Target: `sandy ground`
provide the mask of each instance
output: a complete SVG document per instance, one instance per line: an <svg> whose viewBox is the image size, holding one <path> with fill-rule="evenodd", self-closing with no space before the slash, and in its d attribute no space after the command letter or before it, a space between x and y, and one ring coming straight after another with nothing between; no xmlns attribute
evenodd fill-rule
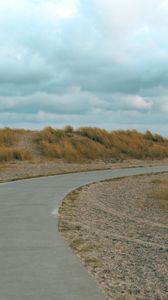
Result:
<svg viewBox="0 0 168 300"><path fill-rule="evenodd" d="M122 162L118 162L108 161L107 162L101 161L96 161L81 163L67 163L60 160L47 160L35 158L30 161L17 161L9 163L0 163L0 182L15 180L24 178L28 178L42 176L61 174L65 173L78 172L95 170L99 170L119 168L131 167L159 165L163 164L168 164L168 159L155 161L148 160L144 161L138 160L126 160Z"/></svg>
<svg viewBox="0 0 168 300"><path fill-rule="evenodd" d="M66 197L60 209L59 229L64 237L80 258L90 273L93 275L107 297L107 299L130 300L167 300L168 292L168 283L167 279L168 269L168 211L163 211L160 202L151 196L152 192L161 187L156 183L158 179L168 178L168 174L161 174L159 175L145 175L116 180L109 181L93 184L73 192Z"/></svg>

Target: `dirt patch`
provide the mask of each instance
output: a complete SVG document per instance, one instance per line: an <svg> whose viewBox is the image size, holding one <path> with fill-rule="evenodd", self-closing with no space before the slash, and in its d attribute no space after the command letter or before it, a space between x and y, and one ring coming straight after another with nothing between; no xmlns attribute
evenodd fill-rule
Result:
<svg viewBox="0 0 168 300"><path fill-rule="evenodd" d="M60 209L59 229L64 237L96 280L109 300L116 299L126 300L130 299L143 300L166 300L168 292L167 276L168 272L168 212L161 209L159 203L156 198L150 196L152 191L156 191L160 189L159 181L168 179L168 174L148 175L138 176L93 184L71 193L66 197Z"/></svg>

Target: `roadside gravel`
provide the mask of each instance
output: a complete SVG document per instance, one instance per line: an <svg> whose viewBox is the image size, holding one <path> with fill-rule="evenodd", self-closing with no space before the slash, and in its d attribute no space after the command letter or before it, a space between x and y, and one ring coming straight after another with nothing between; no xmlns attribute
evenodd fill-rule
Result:
<svg viewBox="0 0 168 300"><path fill-rule="evenodd" d="M168 159L150 161L152 160L136 160L132 159L128 160L125 160L121 162L116 162L108 160L109 161L103 161L99 160L77 163L68 163L58 159L48 160L39 159L39 156L36 156L35 158L29 161L16 161L11 163L7 162L0 164L0 182L2 182L20 179L52 175L62 174L74 172L79 172L97 170L101 170L121 168L135 167L144 166L154 166L168 164Z"/></svg>
<svg viewBox="0 0 168 300"><path fill-rule="evenodd" d="M86 186L73 192L66 197L60 209L59 229L64 237L80 258L88 270L96 279L96 280L109 300L115 299L120 300L167 300L168 290L167 276L168 272L168 212L161 209L157 200L151 197L151 192L160 188L156 183L158 179L168 178L168 174L159 174L157 175L149 175L137 176L98 183Z"/></svg>

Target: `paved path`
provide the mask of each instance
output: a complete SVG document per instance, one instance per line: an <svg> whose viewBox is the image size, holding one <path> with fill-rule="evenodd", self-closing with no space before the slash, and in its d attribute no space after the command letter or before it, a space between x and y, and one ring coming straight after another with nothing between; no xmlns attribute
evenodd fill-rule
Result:
<svg viewBox="0 0 168 300"><path fill-rule="evenodd" d="M0 184L0 300L101 300L105 299L95 282L85 270L78 259L67 246L60 236L57 229L57 219L53 214L53 210L57 211L63 197L73 189L85 184L104 179L146 173L164 171L168 171L168 166L161 167L126 169L90 172L62 175L26 180L10 183Z"/></svg>

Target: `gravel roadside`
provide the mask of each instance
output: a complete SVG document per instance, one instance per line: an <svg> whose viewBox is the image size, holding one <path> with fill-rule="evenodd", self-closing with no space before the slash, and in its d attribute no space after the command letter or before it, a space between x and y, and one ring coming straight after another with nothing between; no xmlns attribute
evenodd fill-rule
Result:
<svg viewBox="0 0 168 300"><path fill-rule="evenodd" d="M60 160L43 160L36 159L29 161L17 161L9 163L7 162L0 164L0 182L10 181L15 180L43 176L62 174L68 173L98 170L114 169L119 168L139 167L144 166L154 166L168 164L168 159L160 160L136 160L132 159L119 162L107 161L107 162L99 160L95 161L91 161L80 163L67 163Z"/></svg>
<svg viewBox="0 0 168 300"><path fill-rule="evenodd" d="M166 300L168 293L167 275L168 273L168 212L160 208L158 201L151 197L151 193L161 187L155 183L161 179L168 179L168 174L158 174L156 175L149 175L137 176L93 184L82 188L69 194L64 200L59 212L60 213L59 228L63 236L81 259L83 263L96 280L109 300L116 299L126 300L130 299L143 300Z"/></svg>

